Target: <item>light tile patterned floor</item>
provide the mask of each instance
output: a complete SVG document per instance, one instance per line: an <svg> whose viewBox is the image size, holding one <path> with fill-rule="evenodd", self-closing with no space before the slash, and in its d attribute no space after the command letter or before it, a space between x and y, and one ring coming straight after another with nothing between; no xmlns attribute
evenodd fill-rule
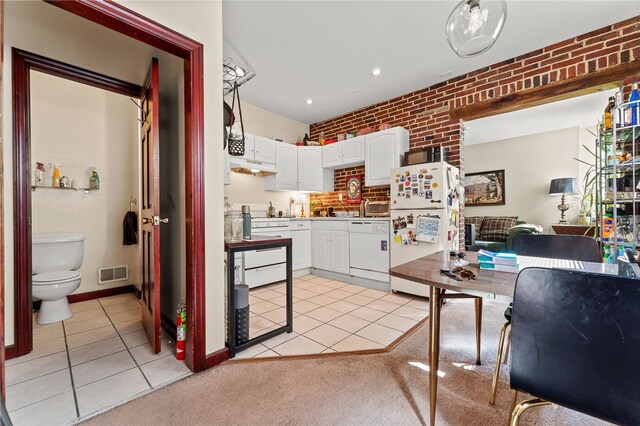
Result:
<svg viewBox="0 0 640 426"><path fill-rule="evenodd" d="M161 354L153 353L140 319L140 303L132 294L125 294L72 304L73 317L63 322L47 325L39 325L34 320L34 350L28 355L7 361L6 366L7 390L6 404L14 425L51 425L70 424L136 397L153 389L161 387L191 374L184 362L175 360L175 347L170 338L163 334Z"/></svg>
<svg viewBox="0 0 640 426"><path fill-rule="evenodd" d="M427 299L400 293L394 294L312 275L294 278L293 289L294 333L282 334L238 353L236 359L339 352L384 348L428 315L428 304ZM254 337L286 324L286 316L284 295L286 291L284 282L251 289L250 294L250 337Z"/></svg>

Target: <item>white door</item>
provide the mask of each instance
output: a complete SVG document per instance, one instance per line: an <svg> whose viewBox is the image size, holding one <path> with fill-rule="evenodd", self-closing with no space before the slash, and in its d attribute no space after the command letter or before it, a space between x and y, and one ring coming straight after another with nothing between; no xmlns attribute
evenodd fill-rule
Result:
<svg viewBox="0 0 640 426"><path fill-rule="evenodd" d="M354 137L356 138L347 139L342 142L342 162L344 166L352 166L356 165L363 164L365 160L365 136Z"/></svg>
<svg viewBox="0 0 640 426"><path fill-rule="evenodd" d="M269 163L276 163L276 155L275 151L276 145L276 141L268 138L256 135L254 138L254 160Z"/></svg>
<svg viewBox="0 0 640 426"><path fill-rule="evenodd" d="M245 145L244 154L241 158L250 160L254 160L254 148L255 136L247 133L245 131Z"/></svg>
<svg viewBox="0 0 640 426"><path fill-rule="evenodd" d="M297 270L311 267L311 230L291 231L293 255L293 270Z"/></svg>
<svg viewBox="0 0 640 426"><path fill-rule="evenodd" d="M323 153L322 154L322 164L323 168L337 168L341 166L343 162L342 158L343 154L343 147L346 142L344 141L326 145L322 149Z"/></svg>
<svg viewBox="0 0 640 426"><path fill-rule="evenodd" d="M319 269L327 270L331 270L331 242L330 244L331 231L325 230L312 230L312 266Z"/></svg>
<svg viewBox="0 0 640 426"><path fill-rule="evenodd" d="M315 191L323 191L323 185L322 152L322 147L317 147L300 147L298 150L298 190Z"/></svg>
<svg viewBox="0 0 640 426"><path fill-rule="evenodd" d="M298 162L298 149L295 145L284 143L278 143L276 146L276 165L277 173L275 176L276 187L267 189L290 190L298 190L298 170L297 166ZM265 185L267 181L265 178Z"/></svg>
<svg viewBox="0 0 640 426"><path fill-rule="evenodd" d="M368 187L372 186L389 185L391 181L390 177L391 169L395 168L399 166L399 161L396 157L397 150L395 146L397 142L397 135L393 132L384 131L371 134L365 136L366 145L365 156L365 185Z"/></svg>
<svg viewBox="0 0 640 426"><path fill-rule="evenodd" d="M349 274L350 265L349 260L349 233L346 231L331 231L331 259L332 271L340 273Z"/></svg>

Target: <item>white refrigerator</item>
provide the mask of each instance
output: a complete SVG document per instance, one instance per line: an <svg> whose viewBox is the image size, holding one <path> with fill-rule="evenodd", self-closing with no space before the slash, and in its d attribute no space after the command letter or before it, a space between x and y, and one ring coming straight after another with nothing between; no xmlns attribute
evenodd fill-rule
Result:
<svg viewBox="0 0 640 426"><path fill-rule="evenodd" d="M440 251L459 250L459 218L460 200L464 197L462 184L459 170L445 162L412 165L392 170L391 179L391 217L390 266L394 267L412 260ZM391 290L428 297L429 293L428 286L391 276Z"/></svg>

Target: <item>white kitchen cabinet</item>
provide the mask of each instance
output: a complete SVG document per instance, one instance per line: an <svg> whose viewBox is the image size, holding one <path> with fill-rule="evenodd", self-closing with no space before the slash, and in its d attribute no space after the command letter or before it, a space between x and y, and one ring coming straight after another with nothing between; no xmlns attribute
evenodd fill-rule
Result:
<svg viewBox="0 0 640 426"><path fill-rule="evenodd" d="M312 229L312 265L314 268L326 270L339 273L349 274L350 269L349 260L349 234L347 230L348 222L344 221L324 221L313 222Z"/></svg>
<svg viewBox="0 0 640 426"><path fill-rule="evenodd" d="M265 190L298 190L298 147L294 145L285 143L277 143L275 147L275 159L277 174L264 177L264 186Z"/></svg>
<svg viewBox="0 0 640 426"><path fill-rule="evenodd" d="M267 163L276 163L276 141L265 137L256 135L254 138L253 146L254 152L254 160Z"/></svg>
<svg viewBox="0 0 640 426"><path fill-rule="evenodd" d="M356 166L364 164L365 160L365 136L361 136L323 146L323 168L334 169Z"/></svg>
<svg viewBox="0 0 640 426"><path fill-rule="evenodd" d="M349 235L348 231L331 231L330 239L331 253L331 271L345 274L349 274L350 270L349 259Z"/></svg>
<svg viewBox="0 0 640 426"><path fill-rule="evenodd" d="M292 244L293 270L297 270L312 267L312 248L311 223L308 221L291 221L290 227L291 231Z"/></svg>
<svg viewBox="0 0 640 426"><path fill-rule="evenodd" d="M223 168L223 179L224 185L229 185L230 183L230 160L229 155L227 150L225 150L223 154L224 159Z"/></svg>
<svg viewBox="0 0 640 426"><path fill-rule="evenodd" d="M327 230L312 230L312 265L314 268L326 270L331 270L331 231Z"/></svg>
<svg viewBox="0 0 640 426"><path fill-rule="evenodd" d="M247 160L254 160L255 153L254 149L255 145L255 136L251 134L244 132L245 137L244 150L244 155L238 158L241 158Z"/></svg>
<svg viewBox="0 0 640 426"><path fill-rule="evenodd" d="M297 147L298 155L297 167L298 171L298 190L309 191L334 191L334 175L333 171L324 169L322 165L322 147L318 146Z"/></svg>
<svg viewBox="0 0 640 426"><path fill-rule="evenodd" d="M409 150L409 133L406 129L399 127L394 128L365 135L365 180L364 184L368 187L374 186L391 185L391 169L397 168L401 166L403 154Z"/></svg>

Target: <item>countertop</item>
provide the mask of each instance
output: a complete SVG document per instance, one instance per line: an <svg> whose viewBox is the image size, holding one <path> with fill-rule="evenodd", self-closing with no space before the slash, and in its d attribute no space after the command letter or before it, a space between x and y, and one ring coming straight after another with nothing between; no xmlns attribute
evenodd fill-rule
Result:
<svg viewBox="0 0 640 426"><path fill-rule="evenodd" d="M232 241L225 241L224 246L224 251L242 249L241 251L256 249L261 249L279 246L284 247L292 243L292 239L288 237L257 236L252 236L252 238L248 240Z"/></svg>
<svg viewBox="0 0 640 426"><path fill-rule="evenodd" d="M389 221L391 217L313 217L301 218L298 217L294 218L290 218L291 221L301 221L305 220L318 221Z"/></svg>

